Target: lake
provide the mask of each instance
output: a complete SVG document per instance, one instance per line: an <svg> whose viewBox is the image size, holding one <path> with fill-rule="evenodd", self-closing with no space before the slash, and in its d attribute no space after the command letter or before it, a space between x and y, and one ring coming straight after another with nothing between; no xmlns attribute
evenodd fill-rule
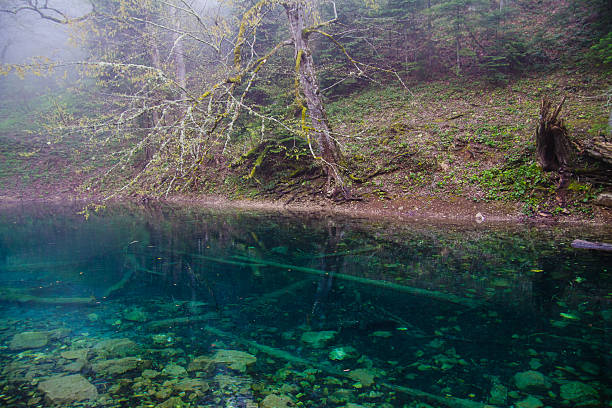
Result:
<svg viewBox="0 0 612 408"><path fill-rule="evenodd" d="M237 211L181 206L113 206L84 217L78 204L30 204L0 208L0 405L10 407L68 406L73 407L429 407L609 407L612 402L612 256L607 253L574 249L569 245L574 238L611 242L611 228L502 224L400 223L317 215Z"/></svg>

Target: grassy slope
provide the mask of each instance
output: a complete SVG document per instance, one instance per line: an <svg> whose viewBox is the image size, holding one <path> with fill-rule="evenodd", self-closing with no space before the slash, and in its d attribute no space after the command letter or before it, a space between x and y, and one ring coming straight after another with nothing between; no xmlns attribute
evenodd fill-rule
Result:
<svg viewBox="0 0 612 408"><path fill-rule="evenodd" d="M412 96L395 85L382 89L371 88L328 104L328 112L353 175L353 190L374 205L389 199L450 200L455 197L478 201L500 200L518 204L526 214L541 211L562 212L554 198L555 175L542 173L535 162L533 132L542 95L558 100L565 94L568 98L563 112L573 140L579 143L604 130L608 112L605 98L600 97L612 84L612 79L603 74L559 71L554 73L530 74L500 87L461 78L415 85L411 88ZM5 195L25 194L37 198L63 191L71 191L95 166L94 153L87 148L84 140L62 140L47 146L44 137L25 143L27 135L14 136L5 130L0 155L0 179ZM275 198L299 201L310 200L324 180L304 175L293 178L287 173L271 171L274 158L269 158L262 163L250 181L243 178L251 169L250 163L230 169L222 161L205 169L208 179L195 194L219 194L234 198ZM576 180L571 185L569 212L590 214L591 207L588 203L600 189L583 180Z"/></svg>
<svg viewBox="0 0 612 408"><path fill-rule="evenodd" d="M389 173L373 178L360 186L362 193L395 198L427 195L443 197L455 195L477 200L507 200L523 202L527 212L540 209L559 211L554 200L555 175L542 173L535 162L534 132L541 98L547 96L559 101L564 95L568 97L563 112L572 140L580 144L605 131L609 108L605 106L606 98L600 97L612 84L612 79L603 74L588 74L564 71L549 74L535 74L498 86L459 79L423 84L413 89L414 98L403 98L398 88L367 92L332 104L330 110L337 132L354 135L362 132L359 137L341 137L342 142L348 155L361 164L361 171L367 173L379 169L389 169ZM584 210L583 200L592 198L598 189L586 182L575 181L571 187L572 206L577 210ZM586 165L582 157L576 157L576 166Z"/></svg>

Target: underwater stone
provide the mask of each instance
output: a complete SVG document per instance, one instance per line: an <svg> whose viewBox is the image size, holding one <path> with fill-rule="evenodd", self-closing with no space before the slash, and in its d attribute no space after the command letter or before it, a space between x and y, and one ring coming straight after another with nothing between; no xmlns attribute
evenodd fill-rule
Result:
<svg viewBox="0 0 612 408"><path fill-rule="evenodd" d="M257 361L256 357L248 353L236 350L225 350L221 349L216 351L212 358L215 363L221 363L226 365L230 368L241 372L245 372L247 367L253 364Z"/></svg>
<svg viewBox="0 0 612 408"><path fill-rule="evenodd" d="M180 381L173 385L174 389L180 392L193 392L198 391L203 393L209 390L209 384L201 379L185 379Z"/></svg>
<svg viewBox="0 0 612 408"><path fill-rule="evenodd" d="M495 383L492 387L490 392L489 403L493 405L505 406L508 395L508 391L506 387L500 384Z"/></svg>
<svg viewBox="0 0 612 408"><path fill-rule="evenodd" d="M126 312L124 315L124 319L129 321L136 322L145 322L149 319L147 315L143 310L139 308L135 308Z"/></svg>
<svg viewBox="0 0 612 408"><path fill-rule="evenodd" d="M551 386L550 381L541 373L537 371L526 371L524 372L520 372L515 375L514 378L516 386L522 391L529 392L539 392L548 390Z"/></svg>
<svg viewBox="0 0 612 408"><path fill-rule="evenodd" d="M560 394L561 398L576 404L580 404L581 407L594 406L599 406L599 394L597 390L591 386L582 382L574 381L561 385L560 390ZM589 405L588 402L593 402L595 405Z"/></svg>
<svg viewBox="0 0 612 408"><path fill-rule="evenodd" d="M377 337L385 338L389 338L392 337L392 333L389 331L376 331L372 333L371 332L370 336Z"/></svg>
<svg viewBox="0 0 612 408"><path fill-rule="evenodd" d="M599 366L590 362L583 362L579 364L579 368L586 373L595 376L599 375Z"/></svg>
<svg viewBox="0 0 612 408"><path fill-rule="evenodd" d="M516 403L515 406L517 408L540 408L544 406L544 404L538 399L533 396L530 395L525 399Z"/></svg>
<svg viewBox="0 0 612 408"><path fill-rule="evenodd" d="M65 338L69 336L71 332L71 330L67 328L58 328L47 332L50 340L60 340Z"/></svg>
<svg viewBox="0 0 612 408"><path fill-rule="evenodd" d="M271 394L266 396L260 404L260 408L287 408L295 406L295 405L291 397L284 395L277 395Z"/></svg>
<svg viewBox="0 0 612 408"><path fill-rule="evenodd" d="M346 359L353 359L358 357L358 352L354 347L348 346L344 346L346 347L341 347L333 349L329 354L329 359L339 361Z"/></svg>
<svg viewBox="0 0 612 408"><path fill-rule="evenodd" d="M187 370L183 367L177 364L170 363L162 371L163 374L172 377L180 377L187 376Z"/></svg>
<svg viewBox="0 0 612 408"><path fill-rule="evenodd" d="M142 368L149 368L151 364L151 361L135 357L125 357L125 358L106 360L95 363L92 366L92 370L97 374L105 376L119 375L124 373Z"/></svg>
<svg viewBox="0 0 612 408"><path fill-rule="evenodd" d="M152 379L157 377L161 375L162 374L158 371L150 369L146 369L141 373L141 377L147 379Z"/></svg>
<svg viewBox="0 0 612 408"><path fill-rule="evenodd" d="M214 367L214 361L208 356L198 356L191 361L188 366L187 369L188 372L201 371L210 372Z"/></svg>
<svg viewBox="0 0 612 408"><path fill-rule="evenodd" d="M94 346L94 350L99 354L110 357L122 357L130 355L138 354L140 350L139 346L134 342L126 338L119 338L117 339L110 339L102 341L98 343Z"/></svg>
<svg viewBox="0 0 612 408"><path fill-rule="evenodd" d="M35 348L39 348L47 345L49 340L49 336L48 332L25 332L14 335L8 347L12 350L21 350Z"/></svg>
<svg viewBox="0 0 612 408"><path fill-rule="evenodd" d="M89 353L90 349L86 348L81 348L83 349L77 349L69 350L61 352L60 356L68 360L87 360L88 358Z"/></svg>
<svg viewBox="0 0 612 408"><path fill-rule="evenodd" d="M82 371L86 364L86 360L76 360L64 366L64 371L72 372L74 373Z"/></svg>
<svg viewBox="0 0 612 408"><path fill-rule="evenodd" d="M344 389L342 388L335 391L329 396L328 400L333 403L336 404L346 403L347 402L351 399L353 399L353 391L348 389Z"/></svg>
<svg viewBox="0 0 612 408"><path fill-rule="evenodd" d="M348 373L348 377L360 383L362 386L367 387L373 384L375 375L370 371L366 369L361 368L352 371Z"/></svg>
<svg viewBox="0 0 612 408"><path fill-rule="evenodd" d="M529 365L532 370L536 370L541 367L542 367L542 364L539 359L533 358L531 359L530 360Z"/></svg>
<svg viewBox="0 0 612 408"><path fill-rule="evenodd" d="M160 404L157 405L157 408L179 408L185 407L189 406L187 405L182 401L180 397L171 397L165 401Z"/></svg>
<svg viewBox="0 0 612 408"><path fill-rule="evenodd" d="M65 404L79 401L95 399L98 395L95 386L88 381L81 375L78 374L77 375L61 376L55 376L38 384L38 389L45 395L45 399L51 404Z"/></svg>
<svg viewBox="0 0 612 408"><path fill-rule="evenodd" d="M153 343L156 345L161 346L167 346L165 347L172 345L174 341L174 339L171 335L165 334L157 334L152 336Z"/></svg>
<svg viewBox="0 0 612 408"><path fill-rule="evenodd" d="M314 348L321 348L325 346L325 345L333 340L337 334L337 331L324 331L314 332L310 331L312 332L307 332L303 333L301 337L301 341L310 345Z"/></svg>

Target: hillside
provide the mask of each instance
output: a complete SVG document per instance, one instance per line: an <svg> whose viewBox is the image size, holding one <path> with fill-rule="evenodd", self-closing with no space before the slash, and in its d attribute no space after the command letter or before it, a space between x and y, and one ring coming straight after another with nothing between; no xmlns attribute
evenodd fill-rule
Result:
<svg viewBox="0 0 612 408"><path fill-rule="evenodd" d="M609 210L593 204L597 195L610 187L610 167L574 150L573 160L574 175L570 184L567 205L562 207L556 199L557 174L542 172L536 161L534 134L541 97L546 96L558 101L567 95L562 115L566 122L575 148L587 145L593 136L605 134L607 116L605 92L612 84L612 79L604 73L558 70L533 74L512 80L504 85L473 81L467 87L462 80L439 80L412 86L409 93L397 86L382 88L368 88L327 104L329 116L351 174L353 195L360 203L352 203L367 213L394 209L407 214L458 217L472 217L481 210L498 217L568 215L585 219L607 215ZM265 149L263 143L236 161L211 160L203 168L203 183L197 191L170 194L169 198L195 199L214 196L233 200L270 201L282 205L307 206L331 203L320 191L325 179L300 141L292 139L283 146ZM3 196L36 199L79 196L101 197L102 191L86 191L88 178L106 171L108 164L97 158L104 156L90 146L86 140L67 138L48 144L42 139L30 144L4 136L2 147L2 172Z"/></svg>

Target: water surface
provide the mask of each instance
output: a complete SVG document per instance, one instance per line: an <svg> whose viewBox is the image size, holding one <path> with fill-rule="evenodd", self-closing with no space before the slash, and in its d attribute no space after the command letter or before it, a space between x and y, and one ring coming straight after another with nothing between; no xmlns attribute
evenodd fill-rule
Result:
<svg viewBox="0 0 612 408"><path fill-rule="evenodd" d="M53 406L130 407L176 406L207 407L303 406L308 407L480 407L488 403L495 406L608 407L611 402L612 257L608 254L570 248L573 238L612 241L612 230L510 225L397 224L344 218L291 216L286 214L235 212L186 207L108 208L86 220L74 206L39 206L5 208L0 211L0 405L15 407ZM81 375L91 389L77 397L55 395L47 380L64 375Z"/></svg>

